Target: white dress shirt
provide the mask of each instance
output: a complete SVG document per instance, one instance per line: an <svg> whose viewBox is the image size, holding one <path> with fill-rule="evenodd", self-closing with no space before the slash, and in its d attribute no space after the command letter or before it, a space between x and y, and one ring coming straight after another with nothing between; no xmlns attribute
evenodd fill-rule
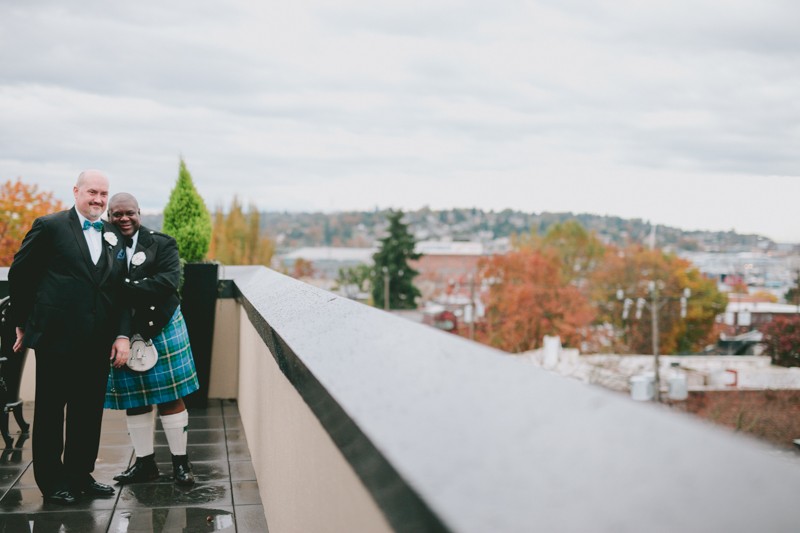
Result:
<svg viewBox="0 0 800 533"><path fill-rule="evenodd" d="M84 221L89 220L76 210L79 218L80 226L87 243L93 263L96 265L100 257L102 250L102 234L103 232L95 230L94 228L90 228L83 230Z"/></svg>
<svg viewBox="0 0 800 533"><path fill-rule="evenodd" d="M128 268L130 270L131 259L136 249L138 241L138 236L139 230L133 235L132 240L132 246L126 248L126 253Z"/></svg>

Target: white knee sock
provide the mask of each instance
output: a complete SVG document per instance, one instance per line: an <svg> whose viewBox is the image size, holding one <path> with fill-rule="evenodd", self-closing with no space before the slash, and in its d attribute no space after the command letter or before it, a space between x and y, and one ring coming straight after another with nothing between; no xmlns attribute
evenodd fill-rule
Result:
<svg viewBox="0 0 800 533"><path fill-rule="evenodd" d="M179 413L168 415L160 415L161 422L167 439L170 450L173 455L186 455L187 442L188 416L188 411L185 410Z"/></svg>
<svg viewBox="0 0 800 533"><path fill-rule="evenodd" d="M155 424L152 411L144 414L134 415L128 415L126 418L129 435L134 446L137 457L144 457L154 453L154 436Z"/></svg>

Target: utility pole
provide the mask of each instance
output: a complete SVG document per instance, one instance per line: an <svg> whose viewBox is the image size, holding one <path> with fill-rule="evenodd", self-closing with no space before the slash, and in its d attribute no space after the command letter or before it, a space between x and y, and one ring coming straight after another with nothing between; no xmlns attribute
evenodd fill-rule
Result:
<svg viewBox="0 0 800 533"><path fill-rule="evenodd" d="M654 398L656 402L660 402L660 385L659 350L659 330L658 311L660 306L657 281L650 281L651 297L651 305L652 346L654 357L655 374L654 377L655 384L654 391Z"/></svg>
<svg viewBox="0 0 800 533"><path fill-rule="evenodd" d="M471 313L469 327L469 339L474 340L476 314L475 295L475 278L474 274L470 274L469 278L470 282L470 305Z"/></svg>
<svg viewBox="0 0 800 533"><path fill-rule="evenodd" d="M797 306L797 313L800 314L800 267L796 271L794 294L795 305Z"/></svg>
<svg viewBox="0 0 800 533"><path fill-rule="evenodd" d="M684 288L680 297L662 297L659 290L663 288L663 282L650 280L647 285L650 297L649 303L644 297L637 298L635 316L637 320L641 319L643 309L649 306L651 318L652 348L654 359L654 401L660 402L660 350L659 339L660 335L659 326L659 309L670 300L680 300L680 315L683 320L687 316L688 300L691 295L691 291L688 287ZM623 301L623 320L627 320L629 316L629 311L634 301L630 298L626 298L623 289L617 289L617 300Z"/></svg>

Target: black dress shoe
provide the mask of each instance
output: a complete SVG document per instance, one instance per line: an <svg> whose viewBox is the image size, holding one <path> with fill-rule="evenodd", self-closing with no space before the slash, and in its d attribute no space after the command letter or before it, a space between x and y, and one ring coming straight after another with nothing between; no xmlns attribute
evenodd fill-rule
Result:
<svg viewBox="0 0 800 533"><path fill-rule="evenodd" d="M179 485L186 485L184 486L194 485L195 481L187 455L179 455L181 456L172 455L173 470L175 483Z"/></svg>
<svg viewBox="0 0 800 533"><path fill-rule="evenodd" d="M104 497L109 497L115 495L115 490L112 486L95 481L92 477L88 483L88 484L83 487L82 492L87 495L93 496Z"/></svg>
<svg viewBox="0 0 800 533"><path fill-rule="evenodd" d="M121 484L146 482L155 480L159 478L160 474L154 459L154 454L142 457L137 457L134 464L120 474L112 478Z"/></svg>
<svg viewBox="0 0 800 533"><path fill-rule="evenodd" d="M44 496L45 502L69 506L78 504L80 500L78 495L67 489L59 490Z"/></svg>

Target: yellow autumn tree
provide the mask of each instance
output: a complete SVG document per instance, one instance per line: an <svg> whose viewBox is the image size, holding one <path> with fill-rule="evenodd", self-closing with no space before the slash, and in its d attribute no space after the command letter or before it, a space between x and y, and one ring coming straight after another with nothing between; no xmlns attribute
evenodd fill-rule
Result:
<svg viewBox="0 0 800 533"><path fill-rule="evenodd" d="M653 332L651 318L652 307L650 283L659 283L658 322L660 352L665 354L684 353L696 353L716 340L715 317L724 311L727 303L727 297L717 289L716 282L704 276L686 260L659 250L651 250L638 245L619 249L609 247L604 259L590 280L593 299L598 305L599 322L611 325L619 334L614 349L623 353L652 353ZM685 312L681 313L681 301L685 289L689 290L690 296L685 303ZM647 303L640 313L636 313L636 302L641 298ZM624 313L625 299L631 299L628 312Z"/></svg>
<svg viewBox="0 0 800 533"><path fill-rule="evenodd" d="M246 214L238 198L234 197L226 215L220 206L215 211L213 219L213 230L209 256L223 264L234 265L262 265L269 266L275 249L275 243L260 229L260 214L256 207L251 204Z"/></svg>

